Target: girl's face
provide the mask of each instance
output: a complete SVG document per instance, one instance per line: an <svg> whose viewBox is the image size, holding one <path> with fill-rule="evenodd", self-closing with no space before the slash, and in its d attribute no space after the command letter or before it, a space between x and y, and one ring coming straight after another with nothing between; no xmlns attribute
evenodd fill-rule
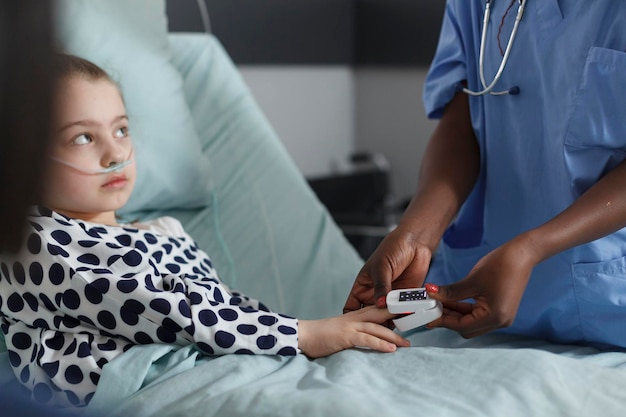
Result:
<svg viewBox="0 0 626 417"><path fill-rule="evenodd" d="M90 170L102 169L131 158L133 153L125 107L117 86L105 79L91 80L78 76L64 78L60 81L55 107L51 156L76 166ZM116 224L115 212L127 202L135 183L136 169L134 162L117 171L104 174L87 174L75 168L52 160L45 180L44 203L47 207L73 218L105 224Z"/></svg>

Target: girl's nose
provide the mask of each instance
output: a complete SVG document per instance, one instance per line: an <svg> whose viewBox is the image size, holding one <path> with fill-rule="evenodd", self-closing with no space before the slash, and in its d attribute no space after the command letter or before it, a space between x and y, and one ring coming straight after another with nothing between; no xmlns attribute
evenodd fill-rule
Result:
<svg viewBox="0 0 626 417"><path fill-rule="evenodd" d="M107 140L106 150L103 154L102 162L102 166L106 168L120 163L124 161L129 157L130 151L128 144L119 140L119 139L114 138L108 141Z"/></svg>

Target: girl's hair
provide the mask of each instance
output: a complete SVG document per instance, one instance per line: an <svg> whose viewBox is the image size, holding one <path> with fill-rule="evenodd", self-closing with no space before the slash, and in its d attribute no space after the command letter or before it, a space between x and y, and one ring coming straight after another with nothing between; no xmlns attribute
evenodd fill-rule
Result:
<svg viewBox="0 0 626 417"><path fill-rule="evenodd" d="M92 81L104 79L113 83L116 84L111 78L106 71L105 71L97 65L87 60L74 55L60 53L55 56L55 75L57 79L67 78L76 76L85 78Z"/></svg>
<svg viewBox="0 0 626 417"><path fill-rule="evenodd" d="M54 58L53 75L56 80L61 80L74 77L80 77L90 81L106 80L116 86L123 102L124 98L120 86L116 81L115 82L107 72L97 65L90 61L74 55L62 53L57 53Z"/></svg>

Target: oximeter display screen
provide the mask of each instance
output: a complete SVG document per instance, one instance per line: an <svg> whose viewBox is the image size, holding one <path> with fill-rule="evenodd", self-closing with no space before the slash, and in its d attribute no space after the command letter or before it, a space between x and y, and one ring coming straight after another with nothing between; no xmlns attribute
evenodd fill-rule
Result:
<svg viewBox="0 0 626 417"><path fill-rule="evenodd" d="M408 301L423 300L427 299L427 294L425 289L421 289L419 290L406 291L402 291L399 293L399 297L398 301Z"/></svg>

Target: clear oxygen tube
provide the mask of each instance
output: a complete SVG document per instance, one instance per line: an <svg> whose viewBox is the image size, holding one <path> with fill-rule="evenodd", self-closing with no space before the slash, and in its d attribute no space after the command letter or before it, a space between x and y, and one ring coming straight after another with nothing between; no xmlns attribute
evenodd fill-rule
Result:
<svg viewBox="0 0 626 417"><path fill-rule="evenodd" d="M79 165L68 162L61 159L53 156L48 156L53 160L57 162L72 168L82 173L90 175L96 175L107 174L113 172L117 173L121 172L123 168L134 162L133 154L132 150L128 158L124 161L115 163L105 168L95 169L91 168L87 168Z"/></svg>

